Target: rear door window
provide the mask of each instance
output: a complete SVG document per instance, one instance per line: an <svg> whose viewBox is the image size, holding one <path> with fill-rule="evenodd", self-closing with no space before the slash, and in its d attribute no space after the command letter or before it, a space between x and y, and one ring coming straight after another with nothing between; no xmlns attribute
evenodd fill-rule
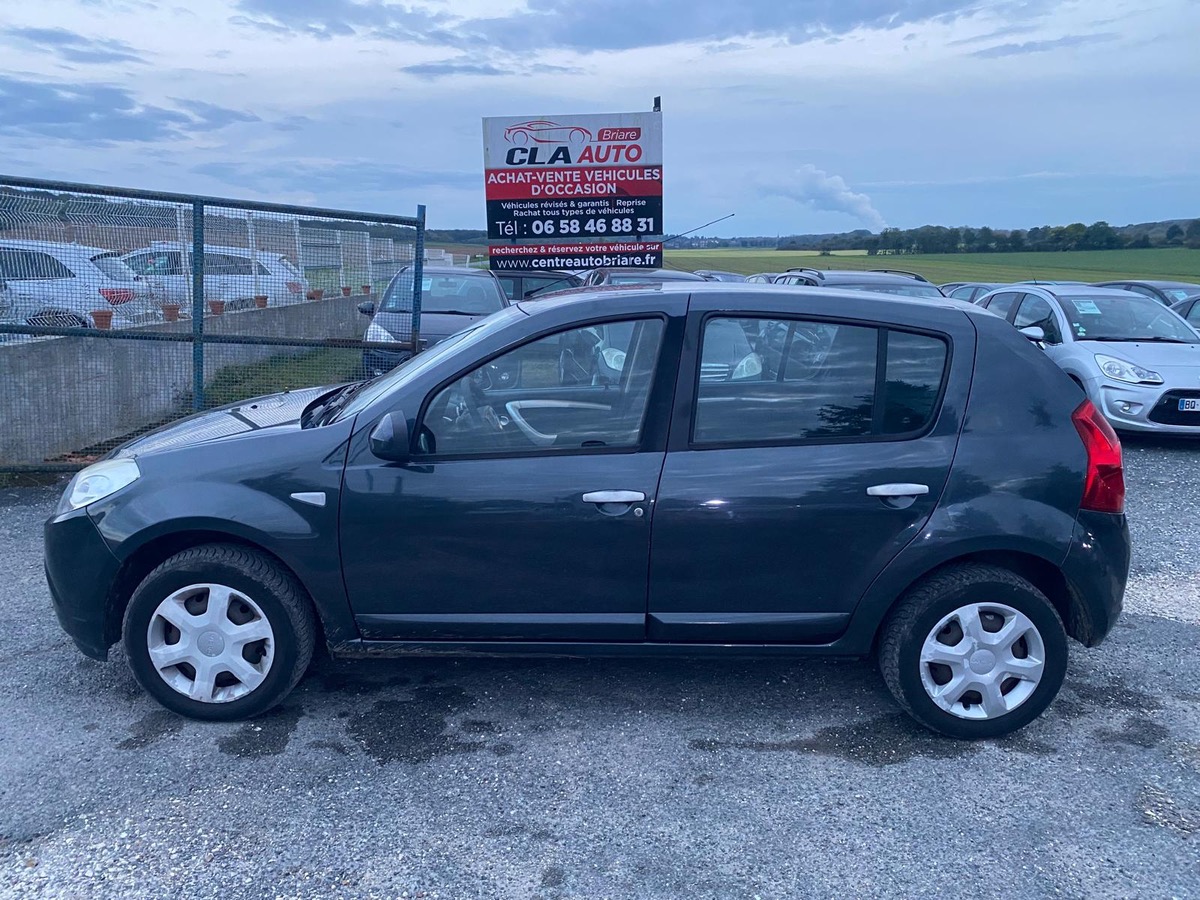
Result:
<svg viewBox="0 0 1200 900"><path fill-rule="evenodd" d="M917 434L933 422L946 369L948 346L940 337L875 327L790 319L715 317L705 321L692 434L694 446L717 446L875 439Z"/></svg>

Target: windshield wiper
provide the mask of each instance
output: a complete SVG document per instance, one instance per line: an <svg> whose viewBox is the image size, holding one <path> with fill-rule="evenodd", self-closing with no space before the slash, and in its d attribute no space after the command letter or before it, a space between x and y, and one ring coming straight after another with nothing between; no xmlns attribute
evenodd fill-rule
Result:
<svg viewBox="0 0 1200 900"><path fill-rule="evenodd" d="M428 315L432 314L441 315L476 316L484 315L484 313L478 312L472 312L460 310L442 310L422 309L422 314Z"/></svg>
<svg viewBox="0 0 1200 900"><path fill-rule="evenodd" d="M1183 344L1192 343L1188 341L1180 339L1166 337L1152 336L1147 337L1139 337L1131 338L1128 340L1139 342L1148 342L1171 343Z"/></svg>
<svg viewBox="0 0 1200 900"><path fill-rule="evenodd" d="M322 403L311 410L307 417L307 426L302 420L302 427L318 427L331 421L333 417L348 401L354 395L368 382L360 381L345 386L335 391Z"/></svg>

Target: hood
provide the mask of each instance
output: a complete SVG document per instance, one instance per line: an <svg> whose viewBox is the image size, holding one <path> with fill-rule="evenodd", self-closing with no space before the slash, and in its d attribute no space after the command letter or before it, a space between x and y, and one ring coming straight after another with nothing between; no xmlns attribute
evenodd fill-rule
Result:
<svg viewBox="0 0 1200 900"><path fill-rule="evenodd" d="M474 324L491 314L462 315L431 312L422 312L420 319L421 338L429 343L425 346L430 346ZM399 339L406 340L410 337L411 315L406 312L393 312L381 311L375 315L374 322Z"/></svg>
<svg viewBox="0 0 1200 900"><path fill-rule="evenodd" d="M302 411L321 395L332 390L336 386L323 386L286 392L255 398L217 409L196 414L149 432L120 447L111 456L115 458L127 458L193 444L223 440L268 428L298 427Z"/></svg>
<svg viewBox="0 0 1200 900"><path fill-rule="evenodd" d="M1077 341L1078 345L1093 353L1108 355L1156 371L1178 369L1196 370L1200 376L1200 344L1182 344L1147 342L1137 342Z"/></svg>

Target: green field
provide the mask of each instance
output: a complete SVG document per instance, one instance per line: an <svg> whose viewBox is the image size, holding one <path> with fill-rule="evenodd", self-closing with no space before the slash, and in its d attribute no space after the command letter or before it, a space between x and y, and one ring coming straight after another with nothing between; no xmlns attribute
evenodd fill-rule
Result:
<svg viewBox="0 0 1200 900"><path fill-rule="evenodd" d="M795 266L860 270L894 268L918 273L935 283L955 281L1008 282L1034 279L1094 282L1125 277L1200 282L1200 250L1167 248L1123 250L1028 253L893 255L869 257L861 254L820 257L812 251L783 251L728 249L698 250L667 250L666 263L669 268L726 270L746 274L761 272L779 272Z"/></svg>

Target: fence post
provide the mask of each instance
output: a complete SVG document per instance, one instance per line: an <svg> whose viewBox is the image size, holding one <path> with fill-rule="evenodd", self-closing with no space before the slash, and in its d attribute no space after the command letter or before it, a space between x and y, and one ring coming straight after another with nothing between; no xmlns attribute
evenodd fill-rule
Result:
<svg viewBox="0 0 1200 900"><path fill-rule="evenodd" d="M425 205L417 205L417 223L415 242L413 268L414 278L412 314L412 341L414 354L419 352L421 303L423 290L423 268L426 209Z"/></svg>
<svg viewBox="0 0 1200 900"><path fill-rule="evenodd" d="M193 302L192 306L193 366L193 409L197 411L204 409L204 345L203 341L205 300L204 295L204 203L195 199L192 204L192 288Z"/></svg>

